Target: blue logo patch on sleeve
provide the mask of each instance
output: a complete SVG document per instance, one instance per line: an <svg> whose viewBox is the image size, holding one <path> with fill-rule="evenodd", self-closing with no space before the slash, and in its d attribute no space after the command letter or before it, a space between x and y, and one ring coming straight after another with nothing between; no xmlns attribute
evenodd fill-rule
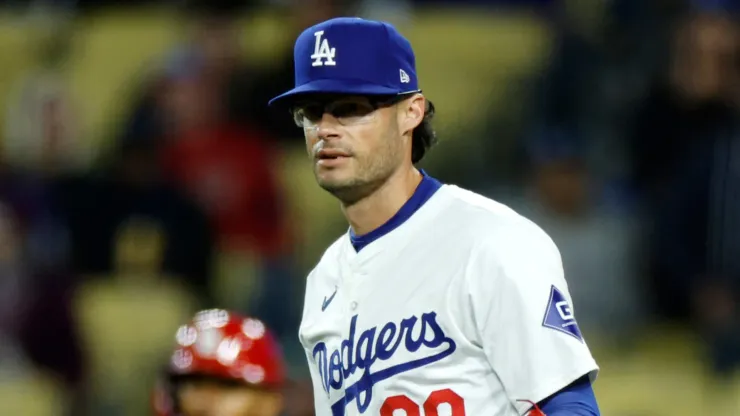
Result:
<svg viewBox="0 0 740 416"><path fill-rule="evenodd" d="M559 331L574 337L583 343L583 338L574 316L571 306L563 294L553 285L551 289L549 300L543 321L543 326L549 328Z"/></svg>

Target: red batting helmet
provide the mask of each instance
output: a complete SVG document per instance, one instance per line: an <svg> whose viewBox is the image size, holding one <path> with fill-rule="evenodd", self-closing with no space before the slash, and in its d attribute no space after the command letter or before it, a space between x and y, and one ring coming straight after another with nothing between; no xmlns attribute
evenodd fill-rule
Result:
<svg viewBox="0 0 740 416"><path fill-rule="evenodd" d="M171 357L167 370L169 381L185 376L205 376L235 381L259 388L281 388L285 382L285 364L281 349L274 336L261 321L254 318L241 316L235 313L219 309L211 309L198 312L190 323L182 326L176 332L176 347ZM157 415L164 416L173 415L173 403L172 386L164 382L155 389L154 404Z"/></svg>

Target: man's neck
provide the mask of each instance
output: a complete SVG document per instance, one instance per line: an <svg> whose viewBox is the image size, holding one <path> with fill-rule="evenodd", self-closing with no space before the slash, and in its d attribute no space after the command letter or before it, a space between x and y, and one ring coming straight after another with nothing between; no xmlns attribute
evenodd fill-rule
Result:
<svg viewBox="0 0 740 416"><path fill-rule="evenodd" d="M422 180L422 175L418 170L412 167L411 169L403 169L395 173L380 187L367 197L350 206L343 206L343 211L355 235L364 235L378 228L392 218L411 197Z"/></svg>

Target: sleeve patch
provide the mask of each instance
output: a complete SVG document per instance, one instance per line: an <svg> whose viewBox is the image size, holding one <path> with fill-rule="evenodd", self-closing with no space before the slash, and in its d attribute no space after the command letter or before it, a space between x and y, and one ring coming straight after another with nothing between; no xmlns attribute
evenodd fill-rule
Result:
<svg viewBox="0 0 740 416"><path fill-rule="evenodd" d="M569 335L583 342L583 337L575 319L571 306L563 294L553 284L550 294L542 325L545 327L559 331Z"/></svg>

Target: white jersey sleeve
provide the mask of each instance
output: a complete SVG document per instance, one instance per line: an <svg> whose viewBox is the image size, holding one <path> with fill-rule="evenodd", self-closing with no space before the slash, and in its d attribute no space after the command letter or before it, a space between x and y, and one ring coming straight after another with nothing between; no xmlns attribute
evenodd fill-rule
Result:
<svg viewBox="0 0 740 416"><path fill-rule="evenodd" d="M328 395L322 384L322 377L318 372L318 368L311 354L311 345L305 341L303 334L299 332L299 339L305 351L308 365L312 382L315 414L320 415L326 414L331 405ZM302 320L305 321L308 308L304 307L308 302L316 297L314 282L315 276L315 270L308 275L305 295L303 316Z"/></svg>
<svg viewBox="0 0 740 416"><path fill-rule="evenodd" d="M322 384L322 378L318 372L316 364L308 351L306 351L306 354L312 382L315 414L318 415L323 415L330 411L331 407L331 404Z"/></svg>
<svg viewBox="0 0 740 416"><path fill-rule="evenodd" d="M552 395L588 373L593 380L599 370L577 325L558 249L546 233L523 217L496 227L490 235L482 236L478 245L474 248L471 266L467 272L468 285L467 294L475 324L477 340L510 399L521 415L532 407L527 401L536 403Z"/></svg>

